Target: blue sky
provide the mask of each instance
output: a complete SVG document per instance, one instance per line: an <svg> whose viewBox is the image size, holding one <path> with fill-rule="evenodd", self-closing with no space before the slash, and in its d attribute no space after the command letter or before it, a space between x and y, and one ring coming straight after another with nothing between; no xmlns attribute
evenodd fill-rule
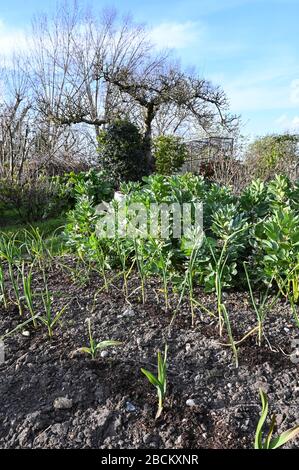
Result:
<svg viewBox="0 0 299 470"><path fill-rule="evenodd" d="M244 124L243 133L251 136L288 130L299 131L299 0L152 0L147 2L140 0L128 0L110 1L93 0L87 1L81 0L81 3L92 4L97 8L113 4L120 12L131 12L136 20L147 23L153 28L152 37L159 46L168 46L172 48L185 66L193 65L200 74L222 86L228 95L232 111L241 115ZM30 25L31 16L38 11L49 11L55 7L55 0L0 0L0 49L5 52L9 50L13 41L22 41L23 30Z"/></svg>

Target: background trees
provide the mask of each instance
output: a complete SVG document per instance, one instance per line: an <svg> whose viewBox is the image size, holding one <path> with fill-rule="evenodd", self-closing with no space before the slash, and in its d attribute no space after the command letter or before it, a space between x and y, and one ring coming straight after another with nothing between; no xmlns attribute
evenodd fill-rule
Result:
<svg viewBox="0 0 299 470"><path fill-rule="evenodd" d="M28 157L33 137L32 130L30 125L32 106L29 94L28 79L22 68L22 62L20 57L13 56L9 65L3 63L0 72L1 93L0 104L0 174L19 179L21 175L26 161Z"/></svg>
<svg viewBox="0 0 299 470"><path fill-rule="evenodd" d="M34 19L32 30L28 43L27 51L2 69L2 82L6 84L0 100L0 173L17 179L30 168L52 168L75 166L80 162L96 163L97 140L102 129L119 119L129 121L138 126L143 136L143 148L147 161L147 166L153 170L152 137L161 134L173 134L188 136L196 134L212 132L220 126L223 132L228 133L236 121L234 116L228 115L228 103L223 91L206 80L193 73L186 73L172 57L169 51L158 51L151 42L149 32L144 26L136 24L130 17L120 18L114 10L104 10L98 14L80 7L74 2L62 2L52 17L42 15Z"/></svg>
<svg viewBox="0 0 299 470"><path fill-rule="evenodd" d="M299 136L286 133L280 135L278 134L268 135L257 139L249 145L246 155L245 162L252 176L259 177L265 179L272 177L275 173L279 173L287 175L293 178L298 177L299 163Z"/></svg>
<svg viewBox="0 0 299 470"><path fill-rule="evenodd" d="M212 132L220 125L224 129L229 132L233 130L236 123L236 117L227 114L228 104L225 94L219 87L215 87L205 79L184 73L177 64L173 65L164 57L150 57L149 60L145 60L135 69L129 70L120 66L106 73L106 80L115 85L122 94L127 95L132 99L141 120L144 133L148 163L152 164L152 144L153 128L155 118L159 123L160 112L168 112L168 127L173 127L173 131L177 133L184 132L186 124L191 121L198 132L203 131L207 133Z"/></svg>

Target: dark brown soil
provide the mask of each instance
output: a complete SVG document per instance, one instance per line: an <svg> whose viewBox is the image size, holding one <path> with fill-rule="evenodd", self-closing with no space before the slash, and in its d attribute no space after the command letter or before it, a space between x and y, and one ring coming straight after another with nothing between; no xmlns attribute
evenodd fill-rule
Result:
<svg viewBox="0 0 299 470"><path fill-rule="evenodd" d="M81 274L75 282L67 269L58 266L49 271L49 282L56 310L69 304L52 339L48 338L46 329L40 326L36 330L31 326L25 328L29 336L21 330L5 340L6 362L0 366L0 448L7 448L222 448L251 448L260 410L259 387L263 387L268 394L271 410L276 413L279 429L284 430L299 421L299 397L298 366L291 361L292 339L299 337L299 333L290 316L289 308L281 301L265 321L265 337L261 348L257 347L256 336L250 335L239 347L239 368L235 369L231 349L218 343L228 343L225 335L219 340L217 321L198 309L195 327L191 329L191 317L188 302L183 304L170 328L177 301L176 295L171 296L172 309L166 312L158 280L152 279L147 284L147 300L144 306L138 297L138 291L130 297L130 304L125 302L120 281L114 280L108 294L102 290L99 278L94 275L88 280ZM162 349L167 341L169 347L168 372L168 392L163 416L155 422L156 392L139 370L143 367L155 372L157 349ZM235 338L239 340L257 324L246 293L226 292L226 303L233 326ZM91 319L94 336L97 340L113 339L123 341L122 346L108 350L94 361L88 356L78 352L78 348L88 345L87 318ZM17 309L11 305L6 311L0 306L0 336L16 327L21 321ZM199 290L196 295L201 303L215 312L215 297ZM68 398L70 409L56 409L53 404L57 398ZM138 280L136 276L130 283L130 293L138 287ZM34 280L36 292L40 290L41 280L37 273ZM288 447L297 447L299 441L293 441ZM72 259L63 262L72 266Z"/></svg>

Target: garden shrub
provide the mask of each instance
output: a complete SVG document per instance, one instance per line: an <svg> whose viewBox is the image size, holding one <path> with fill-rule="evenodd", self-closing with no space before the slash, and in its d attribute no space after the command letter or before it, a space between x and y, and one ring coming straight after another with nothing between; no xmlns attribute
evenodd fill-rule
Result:
<svg viewBox="0 0 299 470"><path fill-rule="evenodd" d="M111 124L104 130L102 130L98 139L99 164L112 178L117 189L122 181L138 181L144 176L149 174L149 170L146 157L143 137L135 125L127 121L118 120Z"/></svg>
<svg viewBox="0 0 299 470"><path fill-rule="evenodd" d="M68 212L67 217L67 222L64 234L67 240L67 245L76 250L80 257L88 251L88 241L91 235L95 233L97 218L96 210L92 199L86 195L81 195L78 199L74 209Z"/></svg>
<svg viewBox="0 0 299 470"><path fill-rule="evenodd" d="M21 181L8 178L0 180L0 204L2 204L2 209L15 211L23 222L29 222L36 221L59 215L68 208L66 200L63 196L61 182L56 178L50 178L46 175L37 175L39 176L29 177Z"/></svg>
<svg viewBox="0 0 299 470"><path fill-rule="evenodd" d="M77 173L71 172L65 175L60 180L63 184L64 199L67 199L71 208L75 205L76 201L82 196L86 196L92 199L94 204L98 204L104 201L109 201L112 199L114 191L112 178L104 171L99 171L95 169L90 169L89 171Z"/></svg>
<svg viewBox="0 0 299 470"><path fill-rule="evenodd" d="M286 205L286 206L275 209L273 214L263 223L258 224L255 229L256 251L257 277L268 283L274 282L286 297L293 296L295 301L299 301L299 229L299 214Z"/></svg>
<svg viewBox="0 0 299 470"><path fill-rule="evenodd" d="M188 155L187 147L180 137L172 136L164 136L162 135L154 139L153 143L155 162L157 172L163 175L170 175L174 173L181 168L186 159Z"/></svg>

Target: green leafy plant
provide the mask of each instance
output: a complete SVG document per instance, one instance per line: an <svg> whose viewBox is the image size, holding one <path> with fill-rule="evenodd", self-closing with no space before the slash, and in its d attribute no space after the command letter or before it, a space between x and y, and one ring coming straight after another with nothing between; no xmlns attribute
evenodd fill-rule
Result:
<svg viewBox="0 0 299 470"><path fill-rule="evenodd" d="M255 236L257 245L256 252L257 263L259 267L260 274L266 283L275 282L280 292L290 303L294 313L297 325L299 326L299 319L296 312L295 305L299 299L299 234L298 230L299 220L299 216L290 207L286 206L285 207L275 210L274 214L261 224L256 225Z"/></svg>
<svg viewBox="0 0 299 470"><path fill-rule="evenodd" d="M270 427L265 439L263 439L263 431L264 427L268 414L268 407L269 409L267 394L260 388L260 396L262 404L262 409L261 414L256 430L254 448L257 449L277 449L296 437L299 433L299 425L292 428L284 432L279 436L275 438L271 438L275 429L276 423L276 417L274 414L271 420Z"/></svg>
<svg viewBox="0 0 299 470"><path fill-rule="evenodd" d="M269 200L267 192L267 187L265 183L259 179L254 180L245 188L240 196L239 201L240 208L242 211L247 213L251 220L256 220L267 215L269 211Z"/></svg>
<svg viewBox="0 0 299 470"><path fill-rule="evenodd" d="M99 352L109 347L113 347L120 346L122 343L118 341L111 340L107 340L100 342L96 342L93 337L91 329L91 323L90 319L87 319L88 330L89 338L89 347L85 347L79 348L79 351L87 354L91 355L92 359L94 360Z"/></svg>
<svg viewBox="0 0 299 470"><path fill-rule="evenodd" d="M173 136L166 136L162 135L154 139L153 144L156 169L157 172L164 175L170 175L181 168L184 162L188 156L188 152L186 144L179 137Z"/></svg>
<svg viewBox="0 0 299 470"><path fill-rule="evenodd" d="M168 348L165 344L164 358L159 350L157 356L157 363L158 373L156 377L150 372L142 368L141 371L147 378L150 383L157 388L158 402L158 409L156 415L156 420L160 417L163 410L164 404L167 388L167 356Z"/></svg>
<svg viewBox="0 0 299 470"><path fill-rule="evenodd" d="M240 258L250 251L248 245L248 226L246 214L242 213L238 213L237 207L231 203L215 210L211 218L211 223L210 230L207 230L208 236L206 238L206 243L210 252L211 257L205 268L204 284L206 291L217 290L218 279L221 273L221 288L234 286L234 280L238 272L238 262ZM221 321L219 324L221 334ZM218 296L219 302L221 300Z"/></svg>
<svg viewBox="0 0 299 470"><path fill-rule="evenodd" d="M74 209L68 212L67 217L67 224L64 232L64 236L66 240L66 245L75 251L81 259L85 257L88 247L89 237L95 232L98 219L93 199L86 195L84 195L79 197Z"/></svg>
<svg viewBox="0 0 299 470"><path fill-rule="evenodd" d="M89 171L76 173L75 172L71 172L60 178L64 189L64 194L70 201L70 205L74 206L77 200L84 196L86 196L93 200L97 205L103 201L110 201L113 196L113 179L104 171L99 171L95 169L90 169Z"/></svg>
<svg viewBox="0 0 299 470"><path fill-rule="evenodd" d="M223 302L223 288L230 285L231 280L237 273L237 261L241 253L245 251L246 243L246 233L248 229L247 219L243 213L238 214L234 205L225 205L222 209L218 209L212 217L211 231L218 237L217 243L212 237L207 239L208 244L212 257L212 261L208 267L208 274L205 279L206 286L215 288L217 299L217 308L219 320L219 332L221 337L224 324L225 322L237 365L238 361L237 349L233 340L228 312Z"/></svg>

